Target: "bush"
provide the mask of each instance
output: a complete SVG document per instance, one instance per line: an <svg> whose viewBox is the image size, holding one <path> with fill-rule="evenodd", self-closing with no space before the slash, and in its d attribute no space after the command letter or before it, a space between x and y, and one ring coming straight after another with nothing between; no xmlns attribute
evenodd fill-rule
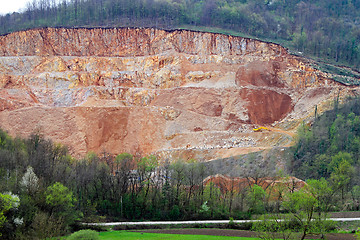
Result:
<svg viewBox="0 0 360 240"><path fill-rule="evenodd" d="M79 231L74 233L67 238L69 240L83 240L81 239L88 240L100 240L99 235L96 231L90 230L81 230Z"/></svg>
<svg viewBox="0 0 360 240"><path fill-rule="evenodd" d="M228 229L229 227L230 229L234 227L235 226L234 219L235 218L230 217L228 225Z"/></svg>
<svg viewBox="0 0 360 240"><path fill-rule="evenodd" d="M90 225L85 225L78 222L76 222L70 226L71 228L71 232L76 232L82 230L92 230L98 232L103 232L107 231L107 227L106 226Z"/></svg>
<svg viewBox="0 0 360 240"><path fill-rule="evenodd" d="M357 240L360 240L360 229L359 227L355 233L354 238L355 236Z"/></svg>
<svg viewBox="0 0 360 240"><path fill-rule="evenodd" d="M175 204L169 214L170 219L173 220L178 220L180 216L180 210L179 206L176 205Z"/></svg>
<svg viewBox="0 0 360 240"><path fill-rule="evenodd" d="M33 230L32 234L33 234L32 238L37 239L42 239L59 236L67 233L67 227L65 223L64 222L63 218L59 217L58 218L50 215L48 213L44 212L37 212L34 217L32 222L31 227Z"/></svg>
<svg viewBox="0 0 360 240"><path fill-rule="evenodd" d="M288 229L280 222L270 219L265 219L261 221L259 221L254 223L252 230L256 232L257 232L257 237L261 239L268 240L273 240L281 238L284 239L290 239L292 234L292 231Z"/></svg>

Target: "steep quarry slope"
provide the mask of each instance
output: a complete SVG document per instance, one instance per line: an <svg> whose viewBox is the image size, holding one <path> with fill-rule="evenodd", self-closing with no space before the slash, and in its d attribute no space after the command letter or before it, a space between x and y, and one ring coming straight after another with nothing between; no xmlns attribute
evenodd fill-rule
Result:
<svg viewBox="0 0 360 240"><path fill-rule="evenodd" d="M40 131L47 137L69 146L72 153L82 156L88 151L117 153L126 152L144 154L155 153L165 157L195 158L205 160L231 156L272 147L289 145L292 139L291 132L302 119L312 117L316 104L319 111L326 108L340 89L343 96L357 90L334 82L325 74L314 69L300 58L291 55L281 46L249 39L218 34L195 32L182 30L170 31L151 29L60 29L46 28L13 33L0 37L0 126L12 135L26 136L35 131ZM253 127L268 126L269 130L254 132Z"/></svg>

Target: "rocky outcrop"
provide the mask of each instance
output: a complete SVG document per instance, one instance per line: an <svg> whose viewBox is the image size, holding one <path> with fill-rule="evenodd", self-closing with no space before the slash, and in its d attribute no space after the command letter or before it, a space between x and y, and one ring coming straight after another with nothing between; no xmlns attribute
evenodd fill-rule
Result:
<svg viewBox="0 0 360 240"><path fill-rule="evenodd" d="M278 45L266 43L250 39L234 37L220 34L205 33L181 30L167 31L153 29L105 28L94 28L90 29L84 28L76 29L54 28L45 28L25 31L9 34L1 38L0 42L3 47L0 51L1 56L66 56L109 57L133 57L161 55L171 52L183 53L192 55L209 56L213 55L222 56L239 56L260 51L264 54L271 55L281 55L284 49ZM207 61L200 57L199 61ZM166 61L161 64L166 65Z"/></svg>
<svg viewBox="0 0 360 240"><path fill-rule="evenodd" d="M211 33L206 33L181 30L167 31L154 29L102 28L86 29L45 28L12 33L0 37L0 126L13 135L25 136L37 130L55 141L68 145L72 153L82 156L88 151L117 153L126 152L144 154L156 153L165 158L194 158L205 160L265 149L280 145L288 145L291 141L291 135L283 131L294 130L299 121L312 115L317 104L319 112L327 108L332 99L341 91L341 96L355 90L332 81L328 75L315 69L305 60L289 54L286 49L276 44L262 42L257 40ZM271 131L253 132L251 128L264 125L273 127Z"/></svg>

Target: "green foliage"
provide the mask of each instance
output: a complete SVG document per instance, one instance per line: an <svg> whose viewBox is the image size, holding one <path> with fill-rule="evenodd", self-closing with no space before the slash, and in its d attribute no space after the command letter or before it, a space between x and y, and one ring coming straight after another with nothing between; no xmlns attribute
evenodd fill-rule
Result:
<svg viewBox="0 0 360 240"><path fill-rule="evenodd" d="M45 212L40 211L35 214L30 227L31 229L32 230L28 232L28 237L32 237L35 239L45 239L51 237L56 237L61 235L65 233L67 233L67 226L64 221L63 218L59 217L52 216Z"/></svg>
<svg viewBox="0 0 360 240"><path fill-rule="evenodd" d="M205 201L201 206L200 210L198 211L201 213L205 213L209 212L210 209L207 205L207 201Z"/></svg>
<svg viewBox="0 0 360 240"><path fill-rule="evenodd" d="M318 179L322 177L328 179L333 178L332 184L336 182L339 186L333 186L336 191L343 187L350 188L354 185L360 184L360 179L354 178L353 174L360 166L360 124L360 100L356 98L348 101L339 107L338 100L334 100L334 109L326 112L322 115L316 118L311 129L306 125L301 126L298 133L298 139L296 145L292 148L294 152L294 158L291 164L291 169L296 176L305 179L311 178Z"/></svg>
<svg viewBox="0 0 360 240"><path fill-rule="evenodd" d="M351 192L353 207L354 210L359 211L360 209L360 186L358 185L357 185L352 188Z"/></svg>
<svg viewBox="0 0 360 240"><path fill-rule="evenodd" d="M316 211L321 213L322 212L328 212L330 207L332 197L334 193L333 189L330 187L328 181L327 181L323 178L319 179L321 180L311 179L307 180L307 185L305 185L305 190L313 197L317 200Z"/></svg>
<svg viewBox="0 0 360 240"><path fill-rule="evenodd" d="M131 154L127 153L122 153L118 155L117 155L115 159L116 163L119 164L122 162L132 160L133 158L133 156Z"/></svg>
<svg viewBox="0 0 360 240"><path fill-rule="evenodd" d="M253 230L260 232L259 237L262 239L292 239L297 236L297 239L304 239L307 234L311 232L324 234L326 232L333 226L332 222L327 221L326 211L328 202L327 197L331 197L332 191L325 179L319 180L309 180L307 185L299 191L286 193L284 199L281 203L281 209L288 213L284 214L277 212L266 214L261 217L261 221L253 223Z"/></svg>
<svg viewBox="0 0 360 240"><path fill-rule="evenodd" d="M149 177L144 175L152 174L150 173L153 172L158 165L158 159L153 155L150 156L141 158L137 163L139 173L141 174L139 175L143 175L145 176L141 176L145 179Z"/></svg>
<svg viewBox="0 0 360 240"><path fill-rule="evenodd" d="M263 215L259 220L261 221L254 222L252 228L252 230L258 232L258 236L260 239L269 240L273 240L278 239L280 238L285 240L287 239L291 239L295 236L297 235L294 230L295 229L291 229L290 224L291 219L288 215L274 214L272 215Z"/></svg>
<svg viewBox="0 0 360 240"><path fill-rule="evenodd" d="M356 231L354 236L355 236L357 240L360 240L360 228L358 228L357 231Z"/></svg>
<svg viewBox="0 0 360 240"><path fill-rule="evenodd" d="M180 211L179 206L176 205L175 204L169 214L169 218L172 220L178 220L180 216Z"/></svg>
<svg viewBox="0 0 360 240"><path fill-rule="evenodd" d="M359 209L358 201L352 189L356 186L360 184L360 179L355 173L359 171L360 167L360 127L360 102L359 98L353 98L339 106L339 99L334 99L334 109L326 112L322 115L316 118L311 129L307 126L302 126L299 130L299 135L297 143L293 148L294 152L294 157L292 164L293 174L300 178L305 179L312 178L319 179L324 178L328 180L328 184L324 189L332 190L318 199L327 212L332 204L332 210L337 209L346 210ZM317 188L321 185L319 181Z"/></svg>
<svg viewBox="0 0 360 240"><path fill-rule="evenodd" d="M302 33L294 33L292 39L293 44L298 50L303 52L305 49L306 44L307 40L307 36L305 32L300 32Z"/></svg>
<svg viewBox="0 0 360 240"><path fill-rule="evenodd" d="M221 195L222 195L220 190L212 181L205 186L203 198L205 202L207 202L205 209L210 209L207 211L202 211L201 214L202 219L203 218L218 219L223 219L227 214L226 210L224 209L224 205L218 200L221 199Z"/></svg>
<svg viewBox="0 0 360 240"><path fill-rule="evenodd" d="M57 220L63 221L67 226L73 223L77 217L78 212L74 208L76 200L71 191L65 186L58 182L50 186L49 186L45 192L46 199L46 203L49 208L50 216Z"/></svg>
<svg viewBox="0 0 360 240"><path fill-rule="evenodd" d="M249 191L247 197L248 197L247 202L248 200L249 208L249 212L253 213L254 214L261 214L265 213L265 208L264 203L266 194L263 188L255 184L249 189Z"/></svg>
<svg viewBox="0 0 360 240"><path fill-rule="evenodd" d="M229 222L228 224L229 228L233 228L235 225L234 218L232 217L230 217Z"/></svg>
<svg viewBox="0 0 360 240"><path fill-rule="evenodd" d="M100 239L99 235L100 234L93 230L80 230L70 235L67 239L68 240L98 240Z"/></svg>
<svg viewBox="0 0 360 240"><path fill-rule="evenodd" d="M75 206L74 205L75 200L73 196L73 193L66 187L60 183L57 182L51 186L48 187L45 193L46 195L46 203L53 208L57 210L66 210L71 208Z"/></svg>
<svg viewBox="0 0 360 240"><path fill-rule="evenodd" d="M336 168L335 166L331 175L331 179L335 186L335 188L341 189L342 188L349 184L352 176L354 173L354 169L351 165L347 160L342 160L338 165Z"/></svg>
<svg viewBox="0 0 360 240"><path fill-rule="evenodd" d="M312 220L316 207L318 203L316 198L310 194L308 194L303 188L299 191L287 194L287 195L283 204L284 208L288 210L299 225L299 230L302 234L302 240L308 233L312 231Z"/></svg>
<svg viewBox="0 0 360 240"><path fill-rule="evenodd" d="M302 190L299 191L287 194L286 199L283 204L286 209L291 213L295 215L296 214L304 214L307 216L306 219L311 218L314 212L317 201L315 197ZM302 220L304 218L298 217L299 220Z"/></svg>
<svg viewBox="0 0 360 240"><path fill-rule="evenodd" d="M0 193L0 235L1 237L2 233L1 229L7 220L6 216L5 214L11 210L11 209L16 208L19 206L20 202L20 200L18 196L10 193L6 193L4 194Z"/></svg>

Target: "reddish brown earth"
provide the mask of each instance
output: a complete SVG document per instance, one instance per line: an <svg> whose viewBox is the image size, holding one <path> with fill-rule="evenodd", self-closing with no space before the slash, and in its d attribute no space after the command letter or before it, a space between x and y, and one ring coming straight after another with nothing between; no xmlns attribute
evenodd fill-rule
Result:
<svg viewBox="0 0 360 240"><path fill-rule="evenodd" d="M204 185L212 183L219 188L222 193L235 192L240 192L244 190L248 189L249 186L257 185L261 187L269 194L270 198L275 200L279 198L279 189L285 192L291 192L296 191L304 187L306 183L304 181L294 177L266 177L258 178L248 177L246 178L225 176L218 174L217 175L209 176L203 180Z"/></svg>
<svg viewBox="0 0 360 240"><path fill-rule="evenodd" d="M119 153L157 154L163 158L195 158L203 161L266 149L276 146L287 146L291 144L293 133L300 122L311 120L316 104L319 113L329 108L333 99L340 92L341 97L358 92L357 88L344 86L331 80L332 76L312 68L309 61L289 54L287 49L275 44L262 42L257 40L218 34L181 30L169 31L149 29L109 28L81 29L45 28L12 33L0 37L0 126L14 136L27 136L37 130L53 140L69 146L71 153L83 157L88 151ZM253 132L253 127L268 126L269 131Z"/></svg>

